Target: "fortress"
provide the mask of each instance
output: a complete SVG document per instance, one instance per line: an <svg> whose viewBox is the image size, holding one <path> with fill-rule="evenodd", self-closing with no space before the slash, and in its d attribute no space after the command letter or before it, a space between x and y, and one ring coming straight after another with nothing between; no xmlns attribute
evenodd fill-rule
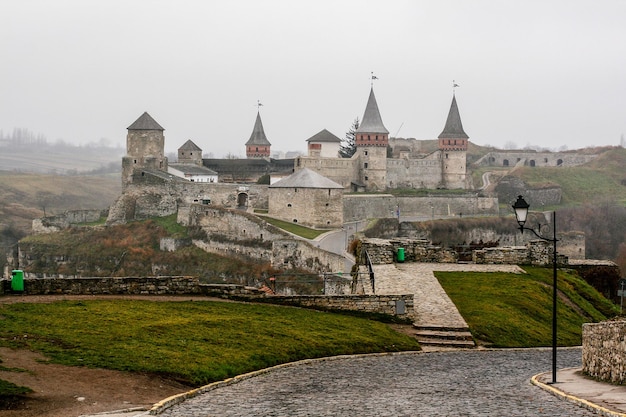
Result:
<svg viewBox="0 0 626 417"><path fill-rule="evenodd" d="M307 140L308 155L287 159L270 159L271 145L264 131L261 115L257 113L251 136L245 144L247 159L208 159L202 157L202 150L190 139L178 148L178 162L169 164L164 149L164 129L146 112L128 127L127 152L122 161L122 178L123 194L111 208L108 220L109 224L176 213L179 207L190 204L201 204L241 210L266 210L270 216L316 228L339 228L347 221L405 216L416 218L436 218L465 215L470 216L499 215L498 198L474 192L467 166L468 135L464 131L456 98L454 94L442 132L438 135L437 148L428 152L423 151L422 140L389 138L372 86L361 122L354 131L354 154L348 158L340 158L341 139L324 129ZM541 153L530 151L490 152L477 163L486 166L571 166L585 163L596 156L573 153ZM468 190L465 194L451 196L397 197L379 192L400 189L447 189ZM556 190L548 195L550 204L557 204L561 194ZM512 191L530 193L525 184L515 184Z"/></svg>
<svg viewBox="0 0 626 417"><path fill-rule="evenodd" d="M270 159L271 144L265 133L260 114L258 112L250 139L245 143L247 158L238 160L224 159L202 159L202 149L189 140L178 149L178 163L169 165L164 150L164 130L147 112L128 127L127 144L127 154L123 159L122 183L124 188L133 182L133 171L143 170L151 174L158 171L196 182L239 183L255 183L265 176L270 176L272 183L304 168L310 169L342 186L347 191L379 191L395 188L431 188L468 189L466 170L466 155L469 136L464 132L455 96L453 98L445 126L438 138L438 150L425 155L407 151L406 147L392 154L390 145L393 141L383 123L373 88L370 92L362 120L355 133L355 152L351 158L339 158L340 139L325 129L308 139L308 155L290 159Z"/></svg>

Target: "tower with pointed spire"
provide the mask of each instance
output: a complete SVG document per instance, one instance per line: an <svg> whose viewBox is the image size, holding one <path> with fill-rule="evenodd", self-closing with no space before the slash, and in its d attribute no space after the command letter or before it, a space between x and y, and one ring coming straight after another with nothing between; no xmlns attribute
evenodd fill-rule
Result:
<svg viewBox="0 0 626 417"><path fill-rule="evenodd" d="M138 119L127 128L127 149L126 156L122 158L122 183L123 189L132 182L133 173L138 169L150 169L163 171L167 172L168 163L164 150L164 128L159 125L146 111Z"/></svg>
<svg viewBox="0 0 626 417"><path fill-rule="evenodd" d="M364 114L361 123L355 133L356 154L359 161L359 180L366 190L381 190L386 188L387 156L387 149L389 142L389 133L383 123L372 86L369 96Z"/></svg>
<svg viewBox="0 0 626 417"><path fill-rule="evenodd" d="M269 158L271 145L266 136L260 116L260 112L258 112L253 130L249 140L245 143L246 149L246 158Z"/></svg>
<svg viewBox="0 0 626 417"><path fill-rule="evenodd" d="M441 154L442 164L442 186L446 188L466 188L466 157L469 141L469 137L463 129L455 94L453 94L452 101L446 122L443 130L438 137L438 146Z"/></svg>

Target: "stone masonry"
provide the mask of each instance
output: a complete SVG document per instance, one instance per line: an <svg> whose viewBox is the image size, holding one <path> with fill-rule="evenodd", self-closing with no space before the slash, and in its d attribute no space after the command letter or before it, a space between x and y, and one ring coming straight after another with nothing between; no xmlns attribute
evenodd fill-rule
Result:
<svg viewBox="0 0 626 417"><path fill-rule="evenodd" d="M582 369L584 373L594 378L604 381L616 384L624 384L626 381L626 321L622 319L623 320L607 321L599 323L583 323L582 344L583 349L582 356Z"/></svg>

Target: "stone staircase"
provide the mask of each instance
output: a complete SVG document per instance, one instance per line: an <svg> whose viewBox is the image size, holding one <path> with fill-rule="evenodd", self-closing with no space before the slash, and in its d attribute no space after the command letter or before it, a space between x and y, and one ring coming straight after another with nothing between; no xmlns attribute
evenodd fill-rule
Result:
<svg viewBox="0 0 626 417"><path fill-rule="evenodd" d="M476 346L467 324L434 275L434 271L510 272L517 273L523 272L517 265L489 265L432 263L397 263L372 265L375 275L375 289L372 291L368 270L365 266L360 267L358 290L360 294L395 294L414 294L415 321L413 324L415 337L425 349L432 350L451 348L475 348Z"/></svg>
<svg viewBox="0 0 626 417"><path fill-rule="evenodd" d="M462 327L452 328L448 327L426 326L420 326L414 323L413 326L416 329L415 336L419 343L424 347L455 348L475 348L476 346L468 327Z"/></svg>

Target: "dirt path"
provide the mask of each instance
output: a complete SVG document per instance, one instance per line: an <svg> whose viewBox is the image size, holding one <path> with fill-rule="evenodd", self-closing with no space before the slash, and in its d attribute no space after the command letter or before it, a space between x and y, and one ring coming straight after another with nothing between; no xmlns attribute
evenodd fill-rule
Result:
<svg viewBox="0 0 626 417"><path fill-rule="evenodd" d="M151 375L67 366L46 363L46 358L38 353L25 350L15 350L7 348L0 348L1 369L18 369L22 372L0 370L0 379L31 388L34 392L7 402L0 401L0 414L4 417L77 417L81 415L139 407L147 409L157 402L172 395L187 391L190 387ZM104 297L86 296L0 296L0 304L28 302L41 303L63 300L108 299L137 299L159 301L215 300L204 297L144 296L108 296Z"/></svg>
<svg viewBox="0 0 626 417"><path fill-rule="evenodd" d="M0 371L0 378L15 384L31 388L34 392L6 405L0 413L3 417L33 417L37 416L58 417L76 417L80 415L139 407L148 409L155 403L170 396L191 389L178 383L152 376L99 369L72 367L46 363L44 357L38 353L25 350L14 350L0 347L0 355L3 367L24 370L23 372L9 371Z"/></svg>

